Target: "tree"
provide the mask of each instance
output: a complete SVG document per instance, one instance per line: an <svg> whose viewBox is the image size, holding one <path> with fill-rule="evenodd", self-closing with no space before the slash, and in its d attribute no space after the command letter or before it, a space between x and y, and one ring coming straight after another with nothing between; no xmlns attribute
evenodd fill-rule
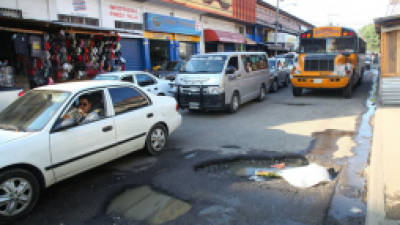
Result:
<svg viewBox="0 0 400 225"><path fill-rule="evenodd" d="M380 51L380 39L379 35L375 32L375 26L374 24L370 24L365 26L360 30L360 34L364 39L367 43L367 50L375 53L379 53Z"/></svg>

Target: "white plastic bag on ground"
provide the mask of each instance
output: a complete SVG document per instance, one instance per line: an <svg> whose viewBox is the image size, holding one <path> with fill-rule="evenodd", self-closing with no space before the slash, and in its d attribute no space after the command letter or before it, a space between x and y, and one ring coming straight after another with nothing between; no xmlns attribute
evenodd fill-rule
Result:
<svg viewBox="0 0 400 225"><path fill-rule="evenodd" d="M290 184L296 187L302 188L306 188L311 187L318 184L322 182L330 181L330 177L328 172L325 168L314 163L309 164L309 165L301 167L282 169L278 174Z"/></svg>

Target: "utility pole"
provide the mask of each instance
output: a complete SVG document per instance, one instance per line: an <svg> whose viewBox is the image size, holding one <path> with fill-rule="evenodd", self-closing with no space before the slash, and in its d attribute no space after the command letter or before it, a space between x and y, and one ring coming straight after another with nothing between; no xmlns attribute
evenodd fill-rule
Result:
<svg viewBox="0 0 400 225"><path fill-rule="evenodd" d="M279 1L281 0L277 0L276 14L275 17L275 32L274 39L275 53L275 57L277 54L277 38L279 19Z"/></svg>

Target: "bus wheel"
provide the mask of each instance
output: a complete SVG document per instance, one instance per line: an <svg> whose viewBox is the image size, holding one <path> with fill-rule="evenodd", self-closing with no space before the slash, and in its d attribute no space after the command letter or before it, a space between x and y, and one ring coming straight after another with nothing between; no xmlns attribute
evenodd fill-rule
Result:
<svg viewBox="0 0 400 225"><path fill-rule="evenodd" d="M343 88L343 96L344 98L349 99L352 97L352 82L351 79L347 86Z"/></svg>
<svg viewBox="0 0 400 225"><path fill-rule="evenodd" d="M296 96L301 96L302 94L302 90L303 92L302 88L293 87L292 90L293 96L298 97Z"/></svg>

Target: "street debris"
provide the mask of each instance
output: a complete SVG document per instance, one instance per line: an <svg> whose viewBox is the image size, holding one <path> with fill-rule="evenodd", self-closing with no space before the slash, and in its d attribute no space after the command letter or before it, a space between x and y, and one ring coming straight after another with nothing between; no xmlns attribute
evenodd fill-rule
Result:
<svg viewBox="0 0 400 225"><path fill-rule="evenodd" d="M302 188L306 188L314 186L323 182L327 182L331 181L330 178L328 171L325 168L314 163L310 163L312 164L306 166L293 168L288 168L281 171L280 171L279 175L284 179L290 184L296 187Z"/></svg>
<svg viewBox="0 0 400 225"><path fill-rule="evenodd" d="M250 176L250 179L257 181L263 179L258 179L253 176L258 176L272 178L282 178L286 181L293 186L300 188L306 188L311 187L323 182L327 182L331 181L330 176L328 172L325 168L314 163L305 166L297 167L290 167L286 168L279 166L283 169L273 168L265 168L261 169L253 168L246 168L246 175Z"/></svg>

